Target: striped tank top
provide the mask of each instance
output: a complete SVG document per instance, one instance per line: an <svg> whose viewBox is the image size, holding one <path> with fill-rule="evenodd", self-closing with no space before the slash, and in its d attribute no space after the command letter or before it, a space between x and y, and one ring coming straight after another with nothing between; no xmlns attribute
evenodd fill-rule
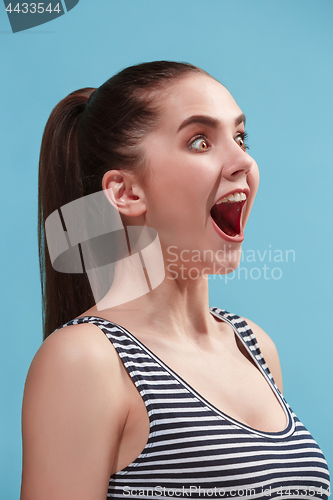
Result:
<svg viewBox="0 0 333 500"><path fill-rule="evenodd" d="M200 499L204 498L281 499L312 499L329 500L329 472L325 458L316 442L288 405L277 387L261 353L253 332L242 318L216 308L210 308L211 313L230 325L254 360L256 365L272 388L285 411L288 423L286 428L279 432L262 432L237 421L216 408L206 400L129 332L124 328L101 318L89 316L78 318L62 326L84 323L96 324L112 343L145 403L150 422L150 431L147 443L141 454L129 465L110 477L107 498L123 499L144 499L172 497Z"/></svg>

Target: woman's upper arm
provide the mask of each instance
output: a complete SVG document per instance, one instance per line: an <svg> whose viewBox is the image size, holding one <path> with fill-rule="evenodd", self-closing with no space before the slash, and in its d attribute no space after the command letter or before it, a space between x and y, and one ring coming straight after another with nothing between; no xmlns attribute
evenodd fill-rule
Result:
<svg viewBox="0 0 333 500"><path fill-rule="evenodd" d="M258 341L260 349L272 375L281 393L283 393L283 385L281 367L278 352L276 347L273 341L265 331L256 324L250 320L244 318L251 328L254 334Z"/></svg>
<svg viewBox="0 0 333 500"><path fill-rule="evenodd" d="M124 402L121 363L115 351L104 334L92 325L77 325L66 327L54 333L46 339L37 353L29 369L24 393L22 415L23 451L23 466L21 500L105 500L110 476L117 451L120 438L128 411Z"/></svg>

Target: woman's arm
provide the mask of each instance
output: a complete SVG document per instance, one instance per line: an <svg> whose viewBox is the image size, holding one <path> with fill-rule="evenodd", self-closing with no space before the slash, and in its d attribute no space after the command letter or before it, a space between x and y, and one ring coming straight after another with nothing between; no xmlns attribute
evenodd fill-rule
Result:
<svg viewBox="0 0 333 500"><path fill-rule="evenodd" d="M257 339L262 353L272 375L281 393L283 393L283 385L281 367L278 352L276 347L273 341L265 331L252 321L248 319L244 318L251 328L254 334Z"/></svg>
<svg viewBox="0 0 333 500"><path fill-rule="evenodd" d="M105 500L110 476L113 471L120 439L128 411L128 405L124 396L123 374L119 357L107 338L95 325L79 325L64 327L46 339L34 358L28 373L24 394L22 416L23 448L23 466L21 500Z"/></svg>

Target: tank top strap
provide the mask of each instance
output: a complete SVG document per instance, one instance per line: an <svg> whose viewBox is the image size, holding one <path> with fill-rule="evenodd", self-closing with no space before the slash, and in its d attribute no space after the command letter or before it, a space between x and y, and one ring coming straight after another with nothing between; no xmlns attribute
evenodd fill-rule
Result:
<svg viewBox="0 0 333 500"><path fill-rule="evenodd" d="M210 307L210 312L216 317L228 323L233 329L251 356L267 377L276 390L280 392L277 386L266 362L260 349L259 344L252 330L244 318L231 313L225 310L214 307Z"/></svg>

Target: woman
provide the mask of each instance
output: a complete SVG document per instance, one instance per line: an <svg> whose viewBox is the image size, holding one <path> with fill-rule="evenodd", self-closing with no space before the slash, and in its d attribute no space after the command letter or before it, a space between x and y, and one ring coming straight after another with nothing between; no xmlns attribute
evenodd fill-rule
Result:
<svg viewBox="0 0 333 500"><path fill-rule="evenodd" d="M257 189L259 176L256 163L246 151L244 124L246 119L228 91L207 73L191 65L161 61L127 68L97 89L84 89L68 96L54 109L46 127L41 150L40 185L41 262L47 268L44 286L46 339L32 362L27 379L23 404L23 461L22 500L94 499L155 496L247 498L328 498L329 478L325 458L316 443L282 398L282 377L276 348L266 333L250 321L214 308L209 311L207 274L232 272L239 263L243 232ZM109 290L97 299L90 272L94 265L86 266L86 274L66 274L53 271L48 255L43 256L43 226L48 216L61 207L63 216L72 201L101 192L108 205L119 211L129 252L119 251L113 261L114 277ZM148 241L133 250L141 235L131 238L137 228L152 228L159 237L152 260L137 256ZM157 279L159 248L164 260L162 279ZM48 235L50 258L55 262L51 239ZM143 277L148 288L137 291ZM65 327L47 335L66 322ZM122 231L116 231L119 244Z"/></svg>

